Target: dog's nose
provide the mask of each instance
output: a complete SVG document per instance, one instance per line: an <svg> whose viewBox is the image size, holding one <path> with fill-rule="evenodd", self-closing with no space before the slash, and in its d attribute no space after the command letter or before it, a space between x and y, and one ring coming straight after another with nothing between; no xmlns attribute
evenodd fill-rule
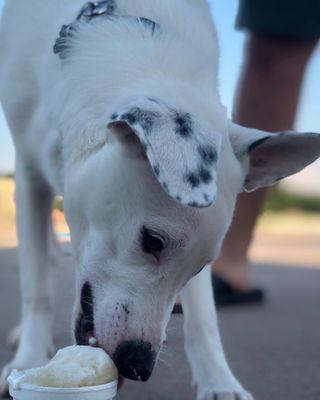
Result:
<svg viewBox="0 0 320 400"><path fill-rule="evenodd" d="M134 380L140 380L143 382L147 381L150 377L154 367L156 358L156 353L152 351L152 347L150 343L141 341L127 341L120 344L117 348L114 354L114 361L118 369L120 375L127 379Z"/></svg>

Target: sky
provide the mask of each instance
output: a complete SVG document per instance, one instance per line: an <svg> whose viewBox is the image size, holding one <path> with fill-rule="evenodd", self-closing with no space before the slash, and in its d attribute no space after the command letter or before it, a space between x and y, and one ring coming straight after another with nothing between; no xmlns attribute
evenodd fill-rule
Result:
<svg viewBox="0 0 320 400"><path fill-rule="evenodd" d="M242 62L243 48L245 37L243 33L236 31L234 27L238 4L238 0L209 0L212 6L214 18L217 28L220 43L221 53L221 58L219 79L220 83L220 91L223 102L231 112L234 93ZM320 103L319 99L320 87L320 48L315 53L308 70L306 76L304 89L302 94L300 107L297 119L296 128L301 130L310 131L320 131ZM14 153L11 139L2 113L0 110L0 173L13 170L14 160ZM0 11L4 1L0 0Z"/></svg>

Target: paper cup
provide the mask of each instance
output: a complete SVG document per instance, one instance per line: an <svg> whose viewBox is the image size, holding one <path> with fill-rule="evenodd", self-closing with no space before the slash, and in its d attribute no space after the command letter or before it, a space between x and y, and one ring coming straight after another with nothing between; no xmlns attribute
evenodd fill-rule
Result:
<svg viewBox="0 0 320 400"><path fill-rule="evenodd" d="M40 387L28 384L17 385L13 376L9 376L8 380L9 386L9 392L14 400L112 400L116 395L118 382L116 381L103 385L89 387L73 388L58 388Z"/></svg>

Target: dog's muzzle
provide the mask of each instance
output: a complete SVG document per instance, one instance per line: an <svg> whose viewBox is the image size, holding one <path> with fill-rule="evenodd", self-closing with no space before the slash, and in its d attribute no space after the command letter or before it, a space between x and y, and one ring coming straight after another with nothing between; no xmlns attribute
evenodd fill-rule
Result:
<svg viewBox="0 0 320 400"><path fill-rule="evenodd" d="M152 346L149 342L137 341L124 341L118 346L112 358L119 372L120 376L132 380L145 382L150 378L156 361L156 352L152 350ZM94 325L94 308L92 287L87 281L83 286L81 292L81 309L76 323L75 332L75 338L78 345L90 345L90 339L95 338Z"/></svg>

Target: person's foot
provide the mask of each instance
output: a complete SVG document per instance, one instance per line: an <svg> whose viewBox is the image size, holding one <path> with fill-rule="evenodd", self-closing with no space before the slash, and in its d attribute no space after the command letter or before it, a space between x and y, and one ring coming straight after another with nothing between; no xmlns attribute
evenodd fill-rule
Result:
<svg viewBox="0 0 320 400"><path fill-rule="evenodd" d="M213 285L215 302L217 306L237 305L254 304L261 304L265 299L265 294L264 290L253 285L251 266L248 262L243 262L242 265L230 262L224 263L221 258L214 266L214 272L212 272L212 283ZM172 312L174 314L179 314L183 313L182 306L178 298Z"/></svg>
<svg viewBox="0 0 320 400"><path fill-rule="evenodd" d="M244 290L233 287L230 283L216 274L212 272L212 282L214 290L214 294L215 302L216 306L238 305L253 304L260 304L264 301L265 297L265 293L261 288L255 287L248 288Z"/></svg>
<svg viewBox="0 0 320 400"><path fill-rule="evenodd" d="M253 276L251 266L248 260L237 260L227 259L222 255L214 265L212 275L212 281L214 292L215 302L217 306L249 304L258 304L263 302L265 297L264 291L260 288L255 287L253 283Z"/></svg>
<svg viewBox="0 0 320 400"><path fill-rule="evenodd" d="M181 303L178 301L177 301L174 306L173 311L172 309L172 314L183 314L183 309Z"/></svg>

